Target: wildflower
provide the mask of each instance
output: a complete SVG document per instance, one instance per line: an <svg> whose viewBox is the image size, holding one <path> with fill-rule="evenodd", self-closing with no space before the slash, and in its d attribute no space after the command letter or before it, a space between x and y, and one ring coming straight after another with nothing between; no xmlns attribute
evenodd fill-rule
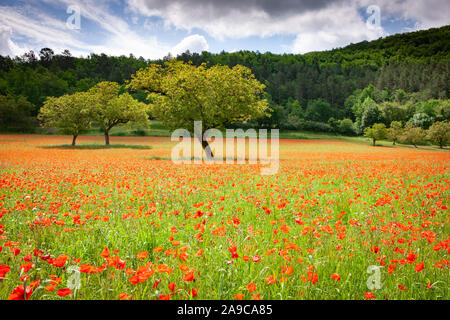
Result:
<svg viewBox="0 0 450 320"><path fill-rule="evenodd" d="M147 258L148 254L148 251L142 251L144 252L139 252L141 253L137 254L137 258L142 260Z"/></svg>
<svg viewBox="0 0 450 320"><path fill-rule="evenodd" d="M193 281L194 279L194 272L190 272L186 273L185 275L183 275L182 279L185 281Z"/></svg>
<svg viewBox="0 0 450 320"><path fill-rule="evenodd" d="M277 282L277 281L273 275L269 275L271 276L268 276L265 280L267 284L272 284Z"/></svg>
<svg viewBox="0 0 450 320"><path fill-rule="evenodd" d="M339 275L340 274L334 273L331 275L331 279L335 280L336 281L340 281L341 279Z"/></svg>
<svg viewBox="0 0 450 320"><path fill-rule="evenodd" d="M251 293L255 291L256 289L256 285L253 283L249 283L247 286L247 290Z"/></svg>
<svg viewBox="0 0 450 320"><path fill-rule="evenodd" d="M107 246L105 246L101 254L99 255L102 256L104 258L108 258L110 254L110 252L108 250Z"/></svg>
<svg viewBox="0 0 450 320"><path fill-rule="evenodd" d="M376 298L373 294L373 292L365 292L364 294L364 298L367 300L376 299Z"/></svg>
<svg viewBox="0 0 450 320"><path fill-rule="evenodd" d="M188 293L189 293L189 294L192 298L196 297L198 293L198 289L190 289Z"/></svg>
<svg viewBox="0 0 450 320"><path fill-rule="evenodd" d="M14 289L8 298L8 300L26 300L30 298L33 292L33 289L30 287L32 286L26 286L25 290L24 287L24 285L19 285Z"/></svg>
<svg viewBox="0 0 450 320"><path fill-rule="evenodd" d="M65 289L60 289L57 291L57 295L61 297L64 297L71 294L72 292L72 290L68 288L63 288Z"/></svg>
<svg viewBox="0 0 450 320"><path fill-rule="evenodd" d="M416 264L415 268L416 272L419 272L423 270L424 268L424 263L423 261L421 262L417 264Z"/></svg>
<svg viewBox="0 0 450 320"><path fill-rule="evenodd" d="M126 294L127 293L122 293L119 295L119 299L122 300L131 300L132 297Z"/></svg>

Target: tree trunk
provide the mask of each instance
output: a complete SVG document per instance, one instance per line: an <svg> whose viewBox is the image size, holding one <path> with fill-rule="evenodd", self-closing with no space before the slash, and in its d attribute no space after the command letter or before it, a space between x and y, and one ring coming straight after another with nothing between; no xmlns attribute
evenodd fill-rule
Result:
<svg viewBox="0 0 450 320"><path fill-rule="evenodd" d="M396 145L396 141L394 139L393 141L393 145Z"/></svg>
<svg viewBox="0 0 450 320"><path fill-rule="evenodd" d="M109 132L105 131L104 135L105 133L105 145L109 145L110 144L109 139Z"/></svg>
<svg viewBox="0 0 450 320"><path fill-rule="evenodd" d="M73 138L72 142L72 146L75 146L76 144L77 135L74 135Z"/></svg>
<svg viewBox="0 0 450 320"><path fill-rule="evenodd" d="M201 141L201 142L203 150L205 151L206 156L207 160L213 160L214 156L214 155L208 142L204 140Z"/></svg>
<svg viewBox="0 0 450 320"><path fill-rule="evenodd" d="M377 140L373 139L373 146L375 146L376 141Z"/></svg>

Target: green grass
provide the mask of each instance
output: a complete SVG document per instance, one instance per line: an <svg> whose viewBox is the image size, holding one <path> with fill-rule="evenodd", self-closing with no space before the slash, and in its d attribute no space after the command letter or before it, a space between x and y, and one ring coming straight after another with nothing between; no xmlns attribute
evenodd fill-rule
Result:
<svg viewBox="0 0 450 320"><path fill-rule="evenodd" d="M13 166L0 170L0 230L5 230L1 241L0 264L12 267L0 286L0 299L7 299L16 286L23 285L21 267L27 254L35 266L27 272L31 279L40 279L41 283L32 296L32 300L93 299L117 299L122 292L139 299L156 299L161 295L170 294L169 283L174 281L176 288L173 299L186 299L189 289L199 289L197 299L235 299L235 294L242 293L247 300L257 293L264 299L364 299L364 292L373 291L377 299L449 299L449 270L446 264L441 270L433 265L448 258L447 249L433 250L435 245L446 240L450 230L444 205L448 205L448 156L440 153L411 152L403 147L387 153L380 148L364 147L315 141L304 143L296 141L281 143L281 151L291 153L276 176L261 176L252 166L177 166L167 162L146 160L168 160L165 145L171 143L166 139L162 139L157 155L146 159L140 153L107 151L93 161L90 151L77 152L77 157L57 149L31 151L27 144L0 145L0 156L12 154L7 161ZM63 298L56 295L57 289L67 288L71 274L67 267L83 265L106 266L104 271L92 274L80 273L81 287L79 292ZM140 283L132 284L126 268L137 270L151 261L154 271L161 264L167 264L174 272L155 272ZM374 290L367 288L368 267L379 266L381 262L386 263L381 270L381 289ZM56 267L33 255L35 248L55 259L62 254L70 256L64 267ZM127 264L123 269L109 265L101 255L105 247ZM389 273L388 268L394 258L399 261L408 258L409 250L418 256L413 263L396 263L396 271ZM195 281L184 281L181 263L196 270ZM62 279L54 291L46 291L52 274ZM311 267L318 276L317 284L306 281ZM425 269L418 273L414 267L421 261L425 261ZM249 283L255 283L258 289L252 294L246 288ZM8 240L21 252L16 256L10 246L4 246ZM229 248L236 246L239 258L232 258ZM292 265L294 272L284 276L282 269ZM148 250L148 257L142 260L135 255ZM243 260L245 256L262 258L257 262ZM278 280L269 285L266 280L271 274ZM180 254L185 246L187 256L184 262ZM331 279L333 272L340 275L341 281ZM406 291L399 290L398 284L407 287ZM346 233L343 239L338 238L338 233ZM224 234L214 232L223 227ZM202 248L203 255L195 255ZM380 252L372 251L376 245ZM160 280L159 287L153 285Z"/></svg>
<svg viewBox="0 0 450 320"><path fill-rule="evenodd" d="M314 139L327 140L338 140L363 145L372 145L372 140L362 136L348 136L330 133L316 132L297 130L280 130L279 135L280 139L310 140ZM138 127L134 126L121 126L112 128L110 132L110 136L123 137L171 137L171 131L164 126L161 121L152 120L149 128ZM392 141L384 140L375 142L377 146L400 148L404 147L409 148L415 148L415 146L398 143L393 146ZM449 148L440 149L429 142L425 141L419 145L417 149L445 151L449 151ZM84 134L84 136L103 136L103 133L100 128L94 126L89 131ZM51 135L61 134L57 130L53 130L38 128L36 134ZM101 149L101 147L94 146L92 149ZM268 131L268 138L270 138L270 128ZM68 149L72 146L61 146ZM16 133L20 135L26 135L26 133ZM8 135L12 133L4 133Z"/></svg>

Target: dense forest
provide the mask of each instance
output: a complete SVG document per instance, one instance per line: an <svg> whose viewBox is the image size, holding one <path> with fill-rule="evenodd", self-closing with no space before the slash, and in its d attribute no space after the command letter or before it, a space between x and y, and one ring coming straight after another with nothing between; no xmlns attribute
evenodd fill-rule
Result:
<svg viewBox="0 0 450 320"><path fill-rule="evenodd" d="M366 41L329 51L308 53L303 55L262 53L245 51L215 54L207 52L201 54L186 52L175 58L198 65L205 63L209 66L218 64L232 66L239 64L250 68L258 80L266 85L266 90L271 109L271 116L251 123L256 126L325 131L340 131L344 133L362 133L363 129L378 121L389 125L391 121L413 122L424 127L429 126L436 120L449 120L450 28L447 26L428 30L395 35L373 41ZM73 57L68 50L58 54L49 48L44 48L37 54L31 51L22 56L13 58L0 56L0 127L2 131L31 131L38 126L37 115L47 97L58 97L65 94L86 91L102 81L118 82L124 92L126 83L136 71L151 64L161 64L172 57L168 56L160 60L153 61L137 58L132 55L116 57L103 54L92 54L85 58ZM142 92L132 92L133 96L144 103L146 95Z"/></svg>

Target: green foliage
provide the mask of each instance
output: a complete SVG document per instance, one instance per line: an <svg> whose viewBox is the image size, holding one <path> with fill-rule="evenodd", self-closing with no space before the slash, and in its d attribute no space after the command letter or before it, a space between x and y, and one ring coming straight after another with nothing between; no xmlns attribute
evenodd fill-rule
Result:
<svg viewBox="0 0 450 320"><path fill-rule="evenodd" d="M426 114L430 118L438 120L436 121L441 121L450 120L450 99L443 100L437 99L429 99L429 100L416 103L416 112L419 113Z"/></svg>
<svg viewBox="0 0 450 320"><path fill-rule="evenodd" d="M328 119L328 124L330 127L332 132L337 133L339 130L339 120L337 120L333 117L332 117Z"/></svg>
<svg viewBox="0 0 450 320"><path fill-rule="evenodd" d="M33 106L25 97L21 96L16 97L11 95L0 95L0 129L5 130L28 131L32 123L32 119L31 115L33 110Z"/></svg>
<svg viewBox="0 0 450 320"><path fill-rule="evenodd" d="M390 124L395 121L396 122L401 122L406 121L404 120L408 118L407 115L407 106L403 105L398 102L383 101L380 105L381 112L386 124Z"/></svg>
<svg viewBox="0 0 450 320"><path fill-rule="evenodd" d="M409 124L406 125L402 135L401 134L400 140L404 143L411 144L415 146L417 149L417 145L425 140L426 134L425 130L424 129L420 127L416 127L409 123Z"/></svg>
<svg viewBox="0 0 450 320"><path fill-rule="evenodd" d="M427 139L431 141L435 144L442 148L450 141L450 123L447 121L443 122L436 122L431 125L427 132Z"/></svg>
<svg viewBox="0 0 450 320"><path fill-rule="evenodd" d="M379 106L386 125L393 121L407 122L415 113L424 113L438 121L449 120L450 112L448 102L442 107L442 102L449 98L450 90L447 76L450 65L449 43L450 25L441 28L396 35L370 42L366 41L339 49L301 55L264 53L244 51L214 54L206 52L201 54L185 52L175 59L199 66L205 62L208 68L215 65L224 65L231 68L237 65L248 67L259 82L264 84L271 110L268 110L271 116L259 119L254 123L259 126L284 128L293 125L287 121L291 114L304 122L308 121L327 123L330 117L337 119L349 118L356 122L358 133L362 133L361 120L364 110L361 106L368 96ZM36 116L47 96L59 96L88 90L101 81L116 82L121 85L127 82L136 71L154 64L162 66L167 59L151 61L131 56L114 57L103 54L92 54L85 58L72 57L67 50L59 54L45 47L38 55L31 51L14 59L0 56L0 94L26 97L34 106L31 115ZM403 108L383 111L382 102L397 103ZM416 105L431 99L442 101L434 107ZM142 103L148 94L140 91L133 93L133 97ZM398 112L406 113L401 121Z"/></svg>
<svg viewBox="0 0 450 320"><path fill-rule="evenodd" d="M314 121L317 122L327 122L332 115L332 110L330 104L325 101L324 100L319 98L320 99L309 100L306 108L304 117L308 120Z"/></svg>
<svg viewBox="0 0 450 320"><path fill-rule="evenodd" d="M424 129L427 129L434 121L434 119L432 117L425 113L419 112L421 113L415 113L411 119L410 119L409 123L416 127L420 127Z"/></svg>
<svg viewBox="0 0 450 320"><path fill-rule="evenodd" d="M353 122L351 119L345 118L347 119L340 120L339 123L339 131L341 134L348 135L354 135L355 133L355 127Z"/></svg>
<svg viewBox="0 0 450 320"><path fill-rule="evenodd" d="M289 129L298 129L302 128L304 124L304 120L298 116L292 113L288 115L287 122L285 126L285 127Z"/></svg>
<svg viewBox="0 0 450 320"><path fill-rule="evenodd" d="M443 100L441 104L439 106L437 118L440 121L450 121L450 99L445 99L447 100Z"/></svg>
<svg viewBox="0 0 450 320"><path fill-rule="evenodd" d="M359 130L362 132L365 128L369 127L378 122L381 120L381 113L377 105L374 100L370 97L367 97L362 104L361 107L363 111L361 117Z"/></svg>
<svg viewBox="0 0 450 320"><path fill-rule="evenodd" d="M267 101L264 97L264 85L255 79L250 69L238 65L232 68L225 66L216 65L209 68L204 64L197 67L191 64L171 60L163 66L152 65L148 68L138 71L129 84L129 88L136 90L145 89L148 93L148 99L151 103L150 110L152 115L163 122L170 129L184 128L192 132L194 131L194 121L202 121L203 132L212 128L223 128L226 124L239 121L244 122L265 115L268 107Z"/></svg>
<svg viewBox="0 0 450 320"><path fill-rule="evenodd" d="M118 83L112 82L101 82L89 90L93 100L91 108L91 113L94 121L99 124L101 129L104 133L105 137L105 143L109 145L109 131L114 127L120 125L124 125L130 122L138 123L145 126L149 126L148 112L148 106L145 104L136 100L127 92L120 95L119 94L120 87Z"/></svg>
<svg viewBox="0 0 450 320"><path fill-rule="evenodd" d="M376 140L381 140L386 138L388 134L386 127L383 123L376 123L371 127L369 127L365 128L364 132L364 136L371 138L375 147Z"/></svg>
<svg viewBox="0 0 450 320"><path fill-rule="evenodd" d="M388 130L388 138L393 141L393 145L395 145L403 133L403 127L401 122L399 121L392 121Z"/></svg>
<svg viewBox="0 0 450 320"><path fill-rule="evenodd" d="M54 127L60 129L63 133L73 135L73 140L72 145L75 145L77 137L82 133L87 131L91 124L92 114L92 110L90 107L93 102L93 97L88 93L76 93L71 95L65 95L57 98L55 97L49 97L45 102L39 113L38 119L40 120L43 127Z"/></svg>

